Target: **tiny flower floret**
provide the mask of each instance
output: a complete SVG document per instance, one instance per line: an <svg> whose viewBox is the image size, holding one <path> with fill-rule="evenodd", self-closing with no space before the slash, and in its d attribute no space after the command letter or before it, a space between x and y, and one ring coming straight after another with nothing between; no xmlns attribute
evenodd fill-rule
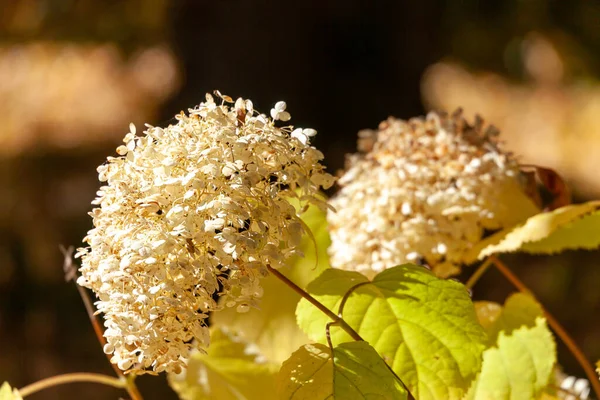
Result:
<svg viewBox="0 0 600 400"><path fill-rule="evenodd" d="M117 151L118 157L109 157L106 163L98 168L99 179L105 183L93 204L99 206L91 212L94 225L84 240L89 246L78 251L82 264L79 284L92 289L98 297L97 309L104 314L106 345L104 350L119 368L137 373L181 370L191 349L204 349L210 341L206 321L208 313L224 307L235 307L242 312L255 305L262 294L260 279L268 274L267 266L278 268L296 252L304 227L289 199L298 198L301 204L313 203L325 206L316 196L319 190L333 185L333 179L319 162L324 156L305 140L291 136L292 127L277 127L272 119L256 113L250 100L237 99L234 105L229 97L218 94L219 105L210 94L198 107L176 116L177 123L164 128L151 126L139 137L133 124ZM282 101L275 106L277 119L290 119Z"/></svg>
<svg viewBox="0 0 600 400"><path fill-rule="evenodd" d="M280 120L285 122L291 119L291 115L286 111L285 111L287 106L285 102L281 101L280 101L275 104L274 108L271 109L270 114L274 121L275 120Z"/></svg>
<svg viewBox="0 0 600 400"><path fill-rule="evenodd" d="M448 277L460 271L459 266L468 260L469 251L488 232L511 226L536 213L538 209L534 202L528 197L524 178L515 159L498 147L495 128L482 129L483 121L478 119L472 127L463 118L459 111L450 116L430 112L426 119L417 118L406 121L391 118L381 123L377 131L366 130L359 132L359 153L348 157L348 167L339 181L342 190L330 202L337 212L329 211L328 218L332 241L329 251L332 265L339 268L354 270L370 275L405 262L422 263L431 267L439 276Z"/></svg>
<svg viewBox="0 0 600 400"><path fill-rule="evenodd" d="M315 136L317 133L317 131L311 128L306 129L299 128L295 129L291 132L291 137L295 138L302 142L303 144L307 144L309 142L309 138Z"/></svg>

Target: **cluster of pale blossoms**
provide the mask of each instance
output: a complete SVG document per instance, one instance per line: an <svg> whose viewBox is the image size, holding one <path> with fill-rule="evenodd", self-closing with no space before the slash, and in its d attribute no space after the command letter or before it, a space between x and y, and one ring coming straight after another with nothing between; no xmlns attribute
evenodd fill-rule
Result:
<svg viewBox="0 0 600 400"><path fill-rule="evenodd" d="M292 255L297 253L304 226L288 198L298 198L301 204L326 205L315 197L320 188L329 188L333 179L320 163L323 154L309 145L309 137L315 134L314 130L275 127L275 120L288 121L290 116L281 101L271 111L271 118L255 112L249 100L238 99L235 103L228 97L219 94L220 105L209 94L205 103L176 116L178 123L164 128L148 126L143 135L137 136L133 126L114 156L98 168L99 179L107 184L99 190L95 204L99 205L92 212L94 227L84 240L90 247L79 249L82 265L78 283L93 290L98 297L97 310L104 314L106 344L104 350L120 369L140 372L178 372L185 364L187 354L193 348L202 350L208 345L209 337L205 321L208 313L224 306L235 307L242 312L253 306L262 293L260 279L268 274L267 267L278 268Z"/></svg>
<svg viewBox="0 0 600 400"><path fill-rule="evenodd" d="M496 137L498 132L492 126L483 131L483 121L478 118L473 126L468 124L459 111L451 115L431 113L424 119L417 118L406 121L391 118L381 123L377 131L359 131L359 153L349 157L347 169L338 182L342 188L330 203L338 211L328 213L332 244L329 250L332 266L360 272L370 276L387 268L406 262L419 262L430 266L439 276L448 277L460 271L459 266L466 261L469 250L489 232L511 226L536 213L537 207L527 194L525 179L511 155L499 149Z"/></svg>

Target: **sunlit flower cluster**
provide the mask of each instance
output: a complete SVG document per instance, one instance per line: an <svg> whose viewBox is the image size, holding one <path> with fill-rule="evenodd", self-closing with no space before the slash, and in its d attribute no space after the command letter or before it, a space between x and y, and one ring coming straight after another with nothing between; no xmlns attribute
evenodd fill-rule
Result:
<svg viewBox="0 0 600 400"><path fill-rule="evenodd" d="M483 122L479 118L473 126L466 123L459 111L451 115L431 113L424 119L416 118L407 122L392 118L381 123L378 131L359 131L359 153L349 157L347 170L339 181L342 190L330 202L337 211L328 213L332 242L330 249L331 264L339 268L359 271L371 275L390 267L406 262L419 262L430 266L440 276L446 277L457 273L469 250L488 232L512 225L534 214L538 209L526 194L525 183L516 161L508 154L498 149L497 132L492 126L483 131Z"/></svg>
<svg viewBox="0 0 600 400"><path fill-rule="evenodd" d="M319 162L324 156L307 142L313 131L300 130L292 137L293 127L275 127L275 120L288 120L290 116L282 101L271 111L272 119L255 112L251 101L239 99L235 102L217 92L218 102L210 95L198 107L176 116L177 124L164 128L148 126L143 135L137 135L134 126L124 139L124 144L117 149L118 157L109 157L107 162L98 168L100 180L107 183L100 190L94 204L99 205L91 213L95 226L84 240L90 246L79 251L82 261L81 274L78 283L95 291L98 297L97 308L105 317L106 352L121 369L142 372L179 371L185 364L185 357L192 348L204 349L210 342L205 320L209 312L224 306L235 307L242 312L253 306L262 294L260 279L268 274L267 266L278 268L295 253L305 228L288 198L299 198L301 204L313 203L323 207L324 203L315 197L319 189L330 187L334 181Z"/></svg>

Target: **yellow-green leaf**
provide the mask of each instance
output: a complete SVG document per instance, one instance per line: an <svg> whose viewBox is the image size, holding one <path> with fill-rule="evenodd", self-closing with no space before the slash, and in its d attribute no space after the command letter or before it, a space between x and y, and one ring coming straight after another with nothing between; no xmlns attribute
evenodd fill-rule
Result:
<svg viewBox="0 0 600 400"><path fill-rule="evenodd" d="M316 279L307 286L307 291L330 310L337 314L339 308L341 304L344 294L354 286L358 284L368 283L369 281L365 276L357 272L340 270L331 268L326 270ZM302 299L298 304L296 310L296 316L299 327L313 340L320 343L326 343L326 332L325 328L327 323L332 322L329 318L306 300ZM331 338L337 343L352 341L351 337L340 329L332 328L331 333Z"/></svg>
<svg viewBox="0 0 600 400"><path fill-rule="evenodd" d="M212 322L215 327L227 327L239 333L246 341L254 343L261 349L261 353L270 361L281 363L298 347L310 341L304 332L298 328L294 314L300 296L272 275L260 281L264 291L264 295L260 303L259 309L252 309L245 313L239 313L233 308L227 308L212 315ZM300 247L305 257L297 257L290 261L290 267L280 271L302 288L328 267L327 248L330 242L327 228L326 213L312 205L302 214L302 218L311 231L316 243L313 242L309 235L305 235Z"/></svg>
<svg viewBox="0 0 600 400"><path fill-rule="evenodd" d="M300 250L304 253L302 257L298 256L289 261L290 268L282 271L289 278L302 288L322 273L325 269L329 268L329 260L327 250L331 244L326 217L327 213L315 206L310 206L306 211L301 214L301 219L311 231L311 235L305 234L300 245Z"/></svg>
<svg viewBox="0 0 600 400"><path fill-rule="evenodd" d="M21 396L16 388L11 388L11 387L8 382L4 382L0 388L0 400L22 400Z"/></svg>
<svg viewBox="0 0 600 400"><path fill-rule="evenodd" d="M515 293L506 300L504 308L496 303L486 302L476 302L475 307L479 321L484 328L488 336L487 344L491 345L495 344L499 333L502 332L506 335L510 335L514 330L524 326L531 327L535 326L536 318L543 317L544 313L542 308L531 295L522 293Z"/></svg>
<svg viewBox="0 0 600 400"><path fill-rule="evenodd" d="M500 316L502 312L502 305L495 302L487 301L475 301L474 305L477 317L479 322L486 332L488 332L495 322Z"/></svg>
<svg viewBox="0 0 600 400"><path fill-rule="evenodd" d="M256 346L246 343L239 337L230 332L212 328L211 333L211 344L206 355L198 352L190 357L187 370L178 375L172 374L168 376L170 385L177 393L182 400L207 400L211 399L228 400L275 400L276 376L279 364L266 362L264 356L258 353Z"/></svg>
<svg viewBox="0 0 600 400"><path fill-rule="evenodd" d="M481 365L481 356L486 336L476 317L474 308L466 288L458 282L439 279L423 267L408 264L389 269L379 274L370 283L358 273L329 269L307 287L309 292L336 313L343 296L350 287L360 284L347 298L343 311L343 318L367 341L379 352L396 373L407 385L412 394L419 399L458 399L463 396ZM298 304L297 315L299 325L315 340L323 340L327 319L320 313L313 312L309 303L303 300ZM334 343L348 340L346 334L332 328L331 336Z"/></svg>
<svg viewBox="0 0 600 400"><path fill-rule="evenodd" d="M556 388L551 381L550 386L546 387L542 393L535 399L537 400L560 400L565 398L563 393L556 389ZM562 396L559 395L560 392Z"/></svg>
<svg viewBox="0 0 600 400"><path fill-rule="evenodd" d="M299 349L283 364L278 377L278 398L284 400L361 399L401 400L407 398L407 394L401 384L389 369L374 349L367 342L350 342L341 344L333 349L333 357L330 348L321 344L308 344Z"/></svg>
<svg viewBox="0 0 600 400"><path fill-rule="evenodd" d="M522 251L535 254L551 254L571 249L594 249L600 246L600 201L593 201L587 203L562 207L552 211L538 214L530 218L523 224L513 229L500 232L485 240L487 245L477 254L480 259L495 253Z"/></svg>
<svg viewBox="0 0 600 400"><path fill-rule="evenodd" d="M538 317L534 327L524 326L514 330L510 335L506 335L502 332L498 335L497 346L487 349L483 354L483 365L480 373L467 394L467 400L530 400L536 398L550 381L553 366L556 361L556 347L551 333L547 327L544 318Z"/></svg>

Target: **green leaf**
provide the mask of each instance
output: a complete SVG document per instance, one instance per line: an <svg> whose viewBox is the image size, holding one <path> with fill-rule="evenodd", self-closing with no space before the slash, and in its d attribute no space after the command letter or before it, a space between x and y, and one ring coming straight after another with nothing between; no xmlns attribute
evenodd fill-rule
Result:
<svg viewBox="0 0 600 400"><path fill-rule="evenodd" d="M514 330L524 326L535 327L537 317L543 317L544 313L541 306L531 295L522 293L515 293L506 300L504 307L495 303L485 302L476 302L475 307L479 321L484 328L488 336L488 345L493 345L496 343L499 333L502 332L506 335L510 335Z"/></svg>
<svg viewBox="0 0 600 400"><path fill-rule="evenodd" d="M307 286L307 291L321 303L336 314L342 301L344 294L354 286L358 284L368 283L369 281L365 276L357 272L330 268L326 270L316 279ZM298 326L313 340L320 343L327 343L326 338L326 324L332 320L324 314L306 300L302 298L296 307L296 314ZM339 329L331 329L331 337L334 342L347 342L353 340L349 335Z"/></svg>
<svg viewBox="0 0 600 400"><path fill-rule="evenodd" d="M487 245L478 254L479 259L495 253L522 251L535 254L552 254L571 249L594 249L600 246L600 201L593 201L587 203L562 207L552 211L538 214L530 218L523 224L513 229L500 232L485 240Z"/></svg>
<svg viewBox="0 0 600 400"><path fill-rule="evenodd" d="M245 313L239 313L233 308L227 308L211 315L213 326L229 328L239 333L247 341L256 344L267 359L274 362L281 363L298 347L310 341L304 332L298 328L294 315L294 311L301 297L272 275L260 281L264 291L264 295L260 303L260 309L252 309ZM304 236L300 247L305 257L297 257L290 261L290 267L281 270L286 276L303 288L324 270L328 268L327 248L330 242L329 234L327 230L326 213L314 206L310 206L302 215L303 220L311 230L316 243L316 253L315 244L308 235Z"/></svg>
<svg viewBox="0 0 600 400"><path fill-rule="evenodd" d="M0 388L0 400L22 400L21 396L16 388L15 389L11 388L11 387L8 382L4 382Z"/></svg>
<svg viewBox="0 0 600 400"><path fill-rule="evenodd" d="M488 334L488 341L489 339L489 331L502 312L502 305L495 302L489 301L475 301L474 304L475 310L478 320L480 324Z"/></svg>
<svg viewBox="0 0 600 400"><path fill-rule="evenodd" d="M357 283L361 284L348 297L343 310L343 318L367 341L379 352L397 374L407 385L412 394L419 399L458 399L463 396L481 365L481 356L486 336L476 317L474 308L466 288L458 282L439 279L423 267L407 264L389 269L377 275L371 283L359 274L345 271L328 270L308 286L308 291L335 313L346 291ZM298 323L312 339L323 341L327 319L312 311L308 302L302 300L298 306L297 313ZM332 329L332 340L336 342L347 340L347 334Z"/></svg>
<svg viewBox="0 0 600 400"><path fill-rule="evenodd" d="M350 342L341 344L333 349L333 357L330 348L321 344L309 344L302 347L298 350L283 364L278 377L278 398L288 400L353 399L380 399L399 400L407 398L407 394L400 382L389 369L374 349L367 342Z"/></svg>
<svg viewBox="0 0 600 400"><path fill-rule="evenodd" d="M497 400L528 400L536 398L550 381L553 366L556 361L556 346L551 334L543 318L537 318L534 327L523 326L513 331L511 335L507 335L501 332L498 337L497 346L486 350L483 354L483 365L480 373L468 392L467 399L478 400L492 399Z"/></svg>
<svg viewBox="0 0 600 400"><path fill-rule="evenodd" d="M276 399L274 394L276 386L275 380L279 364L265 362L264 357L256 352L256 347L243 341L240 337L220 329L211 329L211 344L206 355L198 352L190 357L187 370L178 375L172 374L168 375L170 385L178 394L181 399L188 400L206 400L210 399L229 400L265 400Z"/></svg>

